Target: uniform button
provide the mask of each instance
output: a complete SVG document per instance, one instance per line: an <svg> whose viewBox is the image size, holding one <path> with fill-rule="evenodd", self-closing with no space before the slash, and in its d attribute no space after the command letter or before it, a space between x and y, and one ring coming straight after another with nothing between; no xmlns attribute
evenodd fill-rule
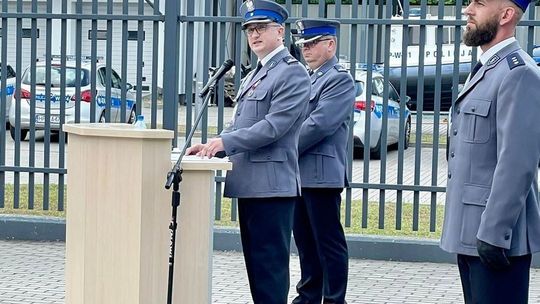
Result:
<svg viewBox="0 0 540 304"><path fill-rule="evenodd" d="M269 155L265 158L268 160L272 159L271 158L271 156Z"/></svg>
<svg viewBox="0 0 540 304"><path fill-rule="evenodd" d="M504 239L505 237L505 240L509 240L510 239L510 235L505 235Z"/></svg>
<svg viewBox="0 0 540 304"><path fill-rule="evenodd" d="M457 135L457 129L455 129L454 128L453 133L454 136Z"/></svg>
<svg viewBox="0 0 540 304"><path fill-rule="evenodd" d="M457 114L460 114L460 109L459 106L456 110Z"/></svg>
<svg viewBox="0 0 540 304"><path fill-rule="evenodd" d="M451 152L451 157L454 158L455 154L454 152Z"/></svg>
<svg viewBox="0 0 540 304"><path fill-rule="evenodd" d="M471 112L475 112L476 108L474 107L472 107L471 110Z"/></svg>
<svg viewBox="0 0 540 304"><path fill-rule="evenodd" d="M452 176L450 171L448 174L448 179L451 179L451 175Z"/></svg>

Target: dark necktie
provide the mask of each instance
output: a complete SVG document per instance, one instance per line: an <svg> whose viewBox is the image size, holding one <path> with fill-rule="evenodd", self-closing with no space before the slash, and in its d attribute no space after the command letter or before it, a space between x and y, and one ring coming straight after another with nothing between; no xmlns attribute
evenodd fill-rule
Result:
<svg viewBox="0 0 540 304"><path fill-rule="evenodd" d="M310 76L313 75L314 71L310 69L309 68L308 73Z"/></svg>
<svg viewBox="0 0 540 304"><path fill-rule="evenodd" d="M262 63L259 61L255 70L253 74L254 77L259 71L262 67Z"/></svg>
<svg viewBox="0 0 540 304"><path fill-rule="evenodd" d="M482 61L478 61L475 66L474 66L472 71L471 74L470 78L471 80L474 76L479 70L483 65L481 62Z"/></svg>

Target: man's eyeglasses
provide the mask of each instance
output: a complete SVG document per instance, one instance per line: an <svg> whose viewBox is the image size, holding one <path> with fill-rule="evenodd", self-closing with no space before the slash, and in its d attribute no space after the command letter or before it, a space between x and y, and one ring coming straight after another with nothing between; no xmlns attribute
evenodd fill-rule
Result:
<svg viewBox="0 0 540 304"><path fill-rule="evenodd" d="M319 43L319 42L324 41L333 40L328 38L329 39L318 39L311 41L302 43L300 46L302 48L309 48L313 47Z"/></svg>
<svg viewBox="0 0 540 304"><path fill-rule="evenodd" d="M252 26L250 26L244 29L244 33L248 36L252 36L254 32L257 32L258 35L260 35L266 32L266 30L270 27L280 27L280 25L262 24L256 24Z"/></svg>

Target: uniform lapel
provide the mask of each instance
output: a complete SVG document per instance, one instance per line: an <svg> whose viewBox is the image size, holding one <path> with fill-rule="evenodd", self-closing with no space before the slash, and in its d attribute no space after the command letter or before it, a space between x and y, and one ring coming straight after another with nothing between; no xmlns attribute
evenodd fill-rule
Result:
<svg viewBox="0 0 540 304"><path fill-rule="evenodd" d="M471 89L475 87L478 82L484 77L485 73L496 66L507 56L512 53L519 49L519 44L516 42L514 42L509 45L505 47L497 53L490 58L480 69L474 76L473 78L468 81L466 85L460 93L456 99L456 103L460 101Z"/></svg>
<svg viewBox="0 0 540 304"><path fill-rule="evenodd" d="M337 63L337 59L338 58L334 57L324 63L316 72L311 75L311 83L314 84L316 83L317 79L318 79L324 75L328 70L334 67Z"/></svg>
<svg viewBox="0 0 540 304"><path fill-rule="evenodd" d="M260 70L257 74L252 77L247 84L243 87L239 97L240 98L247 92L251 89L257 84L265 78L269 70L270 70L276 66L280 60L282 60L285 56L289 55L288 51L286 48L279 52L266 63Z"/></svg>

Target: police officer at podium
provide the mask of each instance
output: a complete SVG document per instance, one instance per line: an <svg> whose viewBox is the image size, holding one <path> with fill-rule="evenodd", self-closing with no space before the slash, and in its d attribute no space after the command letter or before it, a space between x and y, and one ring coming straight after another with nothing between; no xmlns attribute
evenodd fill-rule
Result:
<svg viewBox="0 0 540 304"><path fill-rule="evenodd" d="M286 304L289 288L289 260L294 206L297 198L300 194L300 176L298 162L298 138L301 125L304 120L310 94L309 77L306 70L288 51L283 44L284 30L283 22L288 18L288 11L274 1L260 0L248 0L241 5L240 13L244 20L242 27L251 49L258 56L258 64L256 69L246 76L237 95L237 106L232 123L217 138L211 139L205 144L197 144L190 148L186 153L212 157L218 152L224 151L233 164L232 170L227 172L224 192L225 196L238 198L238 209L242 244L251 292L254 303Z"/></svg>

